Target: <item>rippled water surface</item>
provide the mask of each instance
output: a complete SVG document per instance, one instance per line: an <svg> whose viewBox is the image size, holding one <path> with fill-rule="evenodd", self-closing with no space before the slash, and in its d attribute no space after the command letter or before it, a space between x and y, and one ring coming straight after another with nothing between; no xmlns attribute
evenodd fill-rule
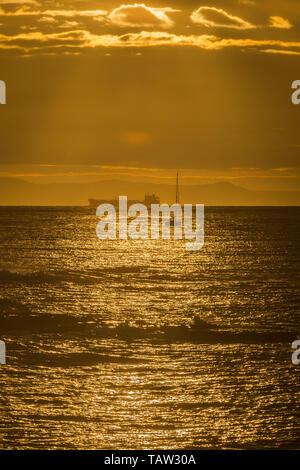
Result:
<svg viewBox="0 0 300 470"><path fill-rule="evenodd" d="M97 220L94 211L82 208L0 208L0 276L1 286L0 309L0 338L7 344L7 365L0 367L0 448L5 449L115 449L300 448L299 411L300 407L299 368L291 363L291 343L299 333L299 304L300 208L205 208L205 247L198 252L187 252L183 241L99 241L95 232ZM209 324L208 330L192 325L195 314Z"/></svg>

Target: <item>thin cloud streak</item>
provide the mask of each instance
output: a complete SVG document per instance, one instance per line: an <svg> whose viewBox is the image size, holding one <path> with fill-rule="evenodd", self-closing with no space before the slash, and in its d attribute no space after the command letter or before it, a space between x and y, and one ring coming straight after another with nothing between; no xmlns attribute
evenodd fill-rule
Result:
<svg viewBox="0 0 300 470"><path fill-rule="evenodd" d="M299 56L300 54L300 52L296 51L289 50L271 49L264 49L260 52L271 54L291 55Z"/></svg>
<svg viewBox="0 0 300 470"><path fill-rule="evenodd" d="M44 33L36 31L11 35L0 34L0 48L5 49L16 48L25 52L47 51L47 48L57 49L58 54L61 47L70 47L79 51L85 48L95 49L96 48L128 48L130 47L143 48L159 46L175 46L180 47L187 46L191 46L206 50L219 50L227 48L253 48L274 49L278 48L287 49L300 49L300 41L288 41L268 39L256 39L222 38L212 35L179 35L158 31L154 32L144 31L137 33L129 33L122 35L110 35L112 34L101 35L93 34L85 30L72 30L58 33Z"/></svg>
<svg viewBox="0 0 300 470"><path fill-rule="evenodd" d="M31 165L27 172L25 168L9 171L9 167L4 171L0 172L0 177L9 177L20 178L33 177L37 178L58 177L100 177L113 178L121 176L123 177L155 179L163 181L174 181L174 174L170 173L170 169L160 168L153 168L119 165L114 166L110 165L80 165L69 167L65 165L53 165L42 164L38 165ZM274 179L278 180L299 179L298 168L274 168L268 169L239 167L226 170L212 171L193 169L178 168L180 175L180 179L189 181L194 180L229 180L252 179ZM48 168L46 173L39 171L38 168Z"/></svg>

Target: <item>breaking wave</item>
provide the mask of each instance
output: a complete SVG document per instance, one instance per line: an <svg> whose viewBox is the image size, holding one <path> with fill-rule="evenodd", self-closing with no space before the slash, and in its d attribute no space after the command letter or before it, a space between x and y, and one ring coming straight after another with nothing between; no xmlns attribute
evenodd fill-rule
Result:
<svg viewBox="0 0 300 470"><path fill-rule="evenodd" d="M201 321L197 324L176 326L166 325L157 327L131 322L122 322L113 326L102 320L96 315L87 314L78 316L67 314L42 314L32 312L27 306L9 299L0 299L0 329L2 334L14 334L18 335L29 334L50 334L84 336L91 338L115 338L127 341L132 341L142 339L169 343L176 342L193 342L207 344L222 344L243 343L247 344L266 343L280 343L293 341L297 336L297 332L282 332L278 331L258 332L251 330L237 331L227 330L216 325Z"/></svg>

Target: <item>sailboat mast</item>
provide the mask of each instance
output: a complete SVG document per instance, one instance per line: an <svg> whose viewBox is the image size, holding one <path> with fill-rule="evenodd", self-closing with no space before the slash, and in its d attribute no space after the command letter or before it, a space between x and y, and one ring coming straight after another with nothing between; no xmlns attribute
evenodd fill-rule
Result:
<svg viewBox="0 0 300 470"><path fill-rule="evenodd" d="M176 181L176 204L179 204L179 177L177 172Z"/></svg>

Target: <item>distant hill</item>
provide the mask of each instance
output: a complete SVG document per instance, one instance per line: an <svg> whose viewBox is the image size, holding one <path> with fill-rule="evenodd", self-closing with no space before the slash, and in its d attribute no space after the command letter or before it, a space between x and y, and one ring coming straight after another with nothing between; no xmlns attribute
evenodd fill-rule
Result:
<svg viewBox="0 0 300 470"><path fill-rule="evenodd" d="M48 184L33 184L17 178L0 178L0 205L88 205L88 198L111 199L120 195L127 195L129 199L143 199L146 192L156 193L160 198L162 202L173 203L175 198L175 185L146 183L142 182L131 182L115 180L105 180L97 182L77 184L54 183ZM180 202L185 203L203 203L207 205L300 205L300 191L254 191L226 182L220 182L204 185L180 185Z"/></svg>

